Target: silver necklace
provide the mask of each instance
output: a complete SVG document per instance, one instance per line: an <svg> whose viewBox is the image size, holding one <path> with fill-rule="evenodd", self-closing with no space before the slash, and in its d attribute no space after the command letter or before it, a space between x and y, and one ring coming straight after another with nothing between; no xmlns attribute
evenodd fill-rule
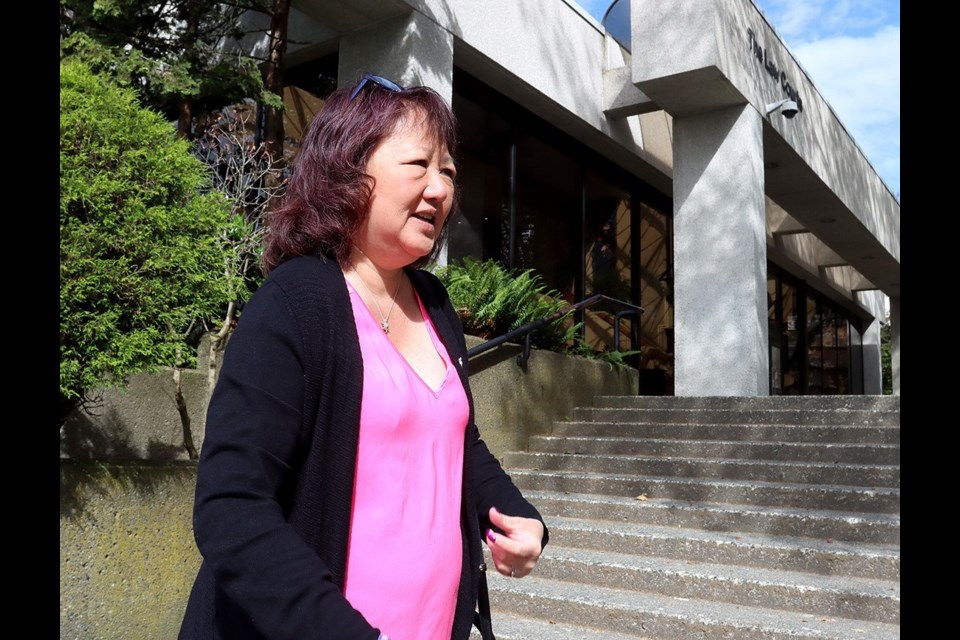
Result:
<svg viewBox="0 0 960 640"><path fill-rule="evenodd" d="M392 299L390 307L386 314L383 313L376 296L369 288L353 263L351 262L351 266L361 284L371 297L381 318L380 325L385 334L389 334L389 317L395 305L396 300L403 281L402 275L398 282L397 287Z"/></svg>

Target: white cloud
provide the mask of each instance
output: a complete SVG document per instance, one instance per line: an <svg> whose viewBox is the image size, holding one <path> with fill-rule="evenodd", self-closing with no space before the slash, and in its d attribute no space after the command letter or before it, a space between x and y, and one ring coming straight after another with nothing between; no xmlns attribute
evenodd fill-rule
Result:
<svg viewBox="0 0 960 640"><path fill-rule="evenodd" d="M790 47L802 41L817 40L838 35L852 35L865 36L885 25L900 25L899 0L754 0Z"/></svg>
<svg viewBox="0 0 960 640"><path fill-rule="evenodd" d="M900 27L887 26L866 37L834 36L800 44L791 49L806 70L822 95L830 104L891 190L898 194L900 187L899 165L900 143Z"/></svg>
<svg viewBox="0 0 960 640"><path fill-rule="evenodd" d="M873 31L882 26L894 23L899 25L899 1L891 2L891 0L841 0L825 8L823 19L823 26L828 33L862 33L866 31Z"/></svg>
<svg viewBox="0 0 960 640"><path fill-rule="evenodd" d="M786 0L766 0L757 3L782 38L788 42L801 35L809 32L811 26L816 24L824 13L824 0L816 1L812 0L793 2Z"/></svg>

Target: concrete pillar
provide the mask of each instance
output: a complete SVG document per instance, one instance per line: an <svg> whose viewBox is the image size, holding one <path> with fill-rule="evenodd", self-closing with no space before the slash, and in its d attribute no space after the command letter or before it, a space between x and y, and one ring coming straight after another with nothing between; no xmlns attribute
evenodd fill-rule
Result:
<svg viewBox="0 0 960 640"><path fill-rule="evenodd" d="M422 14L415 11L407 15L377 22L362 29L347 34L342 38L339 51L338 86L352 86L365 71L388 78L403 86L422 85L432 87L450 103L452 99L453 67L453 35Z"/></svg>
<svg viewBox="0 0 960 640"><path fill-rule="evenodd" d="M876 317L865 329L862 336L863 384L863 394L868 395L882 395L883 391L882 380L882 367L880 341L881 320Z"/></svg>
<svg viewBox="0 0 960 640"><path fill-rule="evenodd" d="M893 395L900 396L900 383L899 370L900 364L899 351L900 299L900 297L890 298L890 321L891 343L892 390Z"/></svg>
<svg viewBox="0 0 960 640"><path fill-rule="evenodd" d="M676 396L763 396L769 394L768 338L762 117L752 106L745 105L674 119L674 196L675 354Z"/></svg>
<svg viewBox="0 0 960 640"><path fill-rule="evenodd" d="M448 104L452 104L453 72L453 35L422 14L414 11L407 15L381 21L345 35L341 40L339 52L338 87L354 85L365 71L391 79L403 87L420 85L430 87L444 97ZM447 262L447 246L443 245L437 266L444 266Z"/></svg>

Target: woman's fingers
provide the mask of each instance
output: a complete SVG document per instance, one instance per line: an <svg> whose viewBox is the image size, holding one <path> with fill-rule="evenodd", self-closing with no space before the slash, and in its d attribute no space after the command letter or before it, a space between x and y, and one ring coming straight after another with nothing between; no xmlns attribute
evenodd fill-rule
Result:
<svg viewBox="0 0 960 640"><path fill-rule="evenodd" d="M491 555L496 571L501 574L506 576L515 575L515 565L511 564L507 557L507 553L503 547L503 542L506 538L497 534L491 530L487 530L486 534L488 547L491 551Z"/></svg>
<svg viewBox="0 0 960 640"><path fill-rule="evenodd" d="M542 523L535 519L516 516L510 516L500 513L495 507L491 507L488 516L491 524L503 531L507 537L516 540L522 539L525 540L530 539L534 541L539 551L541 545L544 529Z"/></svg>
<svg viewBox="0 0 960 640"><path fill-rule="evenodd" d="M510 577L521 577L529 573L531 567L527 568L527 561L522 549L518 549L506 535L496 533L488 529L487 536L487 541L495 567L498 573Z"/></svg>
<svg viewBox="0 0 960 640"><path fill-rule="evenodd" d="M500 529L509 535L511 528L510 524L513 518L500 513L495 507L491 507L488 514L491 524Z"/></svg>
<svg viewBox="0 0 960 640"><path fill-rule="evenodd" d="M491 530L487 530L487 541L497 571L505 576L522 577L529 574L534 568L542 550L543 525L538 520L527 518L502 515L496 508L491 508L489 514L491 523L504 532L499 534Z"/></svg>

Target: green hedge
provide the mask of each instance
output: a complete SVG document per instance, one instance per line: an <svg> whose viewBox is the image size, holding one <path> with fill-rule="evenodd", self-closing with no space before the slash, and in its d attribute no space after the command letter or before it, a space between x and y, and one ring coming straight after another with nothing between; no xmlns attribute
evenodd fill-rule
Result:
<svg viewBox="0 0 960 640"><path fill-rule="evenodd" d="M219 193L199 193L208 180L207 169L191 155L188 143L176 137L173 127L160 116L140 106L133 91L116 86L79 63L67 61L60 64L60 407L81 401L92 388L122 384L129 374L192 361L195 340L205 320L221 313L233 288L232 275L224 275L229 251L220 234L231 222L228 201Z"/></svg>

